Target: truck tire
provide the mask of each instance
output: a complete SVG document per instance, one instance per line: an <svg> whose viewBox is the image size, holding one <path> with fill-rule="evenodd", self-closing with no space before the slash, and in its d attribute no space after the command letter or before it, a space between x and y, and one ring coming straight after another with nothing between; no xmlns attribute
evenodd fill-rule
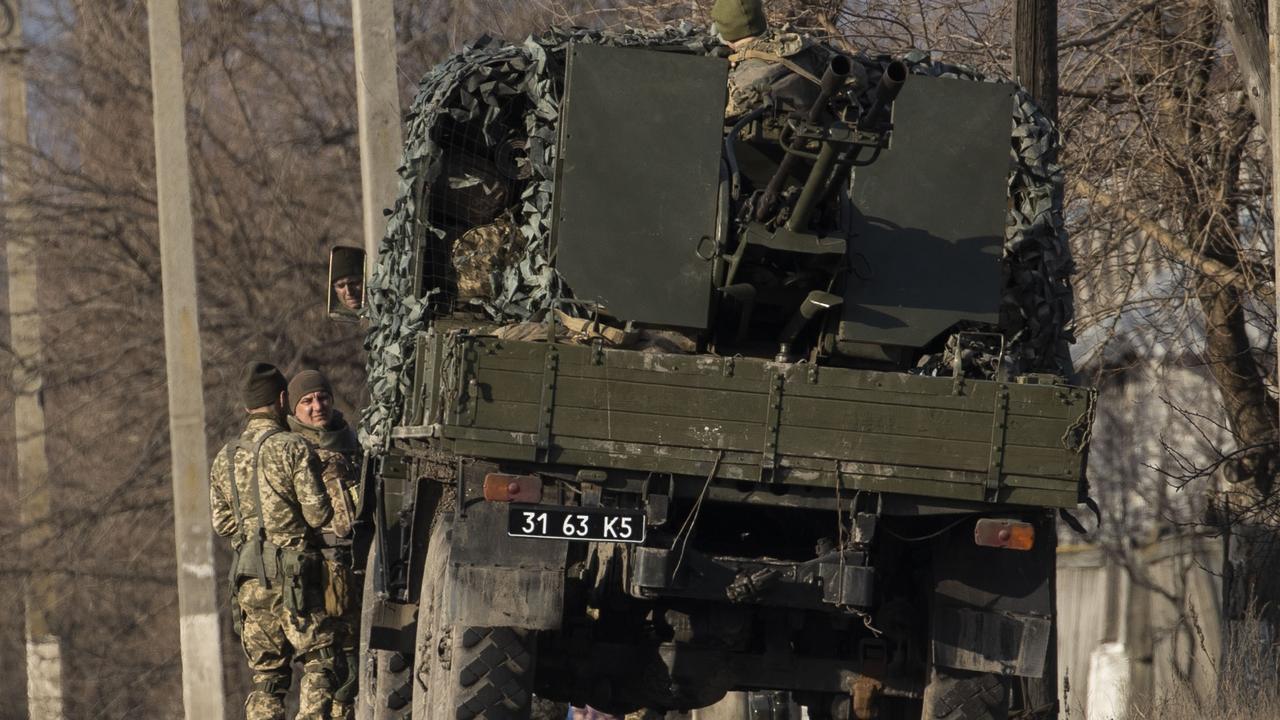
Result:
<svg viewBox="0 0 1280 720"><path fill-rule="evenodd" d="M922 720L1008 720L1009 680L1002 675L934 667L931 672L929 682L924 693Z"/></svg>
<svg viewBox="0 0 1280 720"><path fill-rule="evenodd" d="M458 709L457 720L509 718L513 720L528 720L532 699L531 689L533 676L532 632L526 630L507 627L482 628L478 627L458 628L461 632L454 644L454 659Z"/></svg>
<svg viewBox="0 0 1280 720"><path fill-rule="evenodd" d="M442 649L449 647L449 638L442 633L439 607L443 599L441 588L449 571L448 562L450 554L452 515L442 514L436 517L431 530L426 553L419 597L419 610L415 636L414 691L412 706L412 719L423 720L430 717L432 672L430 666L432 662L439 662Z"/></svg>
<svg viewBox="0 0 1280 720"><path fill-rule="evenodd" d="M357 720L407 720L412 692L411 680L409 670L413 662L399 653L370 649L369 637L375 599L372 568L378 559L376 542L370 547L362 593L362 606L359 655L360 669L360 687L355 709Z"/></svg>
<svg viewBox="0 0 1280 720"><path fill-rule="evenodd" d="M450 563L452 518L442 514L433 526L427 554L422 597L430 597L429 616L420 612L416 676L425 679L426 695L419 703L415 693L414 720L528 720L531 712L534 652L532 631L507 627L470 627L457 625L451 599L455 577Z"/></svg>

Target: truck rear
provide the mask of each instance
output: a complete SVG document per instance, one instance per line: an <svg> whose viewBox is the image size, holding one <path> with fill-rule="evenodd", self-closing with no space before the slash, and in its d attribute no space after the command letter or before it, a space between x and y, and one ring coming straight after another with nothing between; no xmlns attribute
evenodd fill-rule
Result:
<svg viewBox="0 0 1280 720"><path fill-rule="evenodd" d="M1051 174L1028 151L1049 132L1016 86L959 77L940 63L846 55L803 39L791 55L736 56L696 32L618 35L567 33L512 48L476 48L430 77L411 120L402 195L370 287L372 408L364 426L371 452L364 505L371 523L364 641L373 659L362 692L380 712L424 718L527 717L536 697L621 713L705 708L733 690L786 692L814 718L1004 718L1012 710L1051 713L1054 702L1054 513L1081 500L1094 393L1066 382L1064 278L1047 255L1064 249Z"/></svg>

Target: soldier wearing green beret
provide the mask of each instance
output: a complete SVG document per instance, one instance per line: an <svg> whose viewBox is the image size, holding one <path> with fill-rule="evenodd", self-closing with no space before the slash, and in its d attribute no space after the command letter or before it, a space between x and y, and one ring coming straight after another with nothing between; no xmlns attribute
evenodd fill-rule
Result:
<svg viewBox="0 0 1280 720"><path fill-rule="evenodd" d="M361 607L354 575L351 538L355 512L361 454L356 434L333 404L333 391L329 381L320 371L309 369L298 373L289 381L288 392L291 415L287 418L290 429L302 436L312 448L320 463L322 481L333 507L333 518L323 529L325 576L324 594L326 611L334 618L335 646L341 653L339 668L340 680L335 687L331 717L337 720L348 720L354 716L354 703L358 689L358 636Z"/></svg>
<svg viewBox="0 0 1280 720"><path fill-rule="evenodd" d="M769 26L763 8L763 0L716 0L712 10L712 18L715 24L715 31L723 41L733 47L747 43L766 32Z"/></svg>
<svg viewBox="0 0 1280 720"><path fill-rule="evenodd" d="M210 495L213 527L217 535L231 539L234 553L230 576L234 600L233 615L253 677L253 687L245 703L246 720L285 720L285 697L291 684L293 660L303 663L298 719L317 720L330 717L333 689L337 679L332 621L326 613L321 592L323 565L318 534L332 517L332 505L322 483L315 455L302 437L285 429L286 383L280 371L269 363L251 362L241 375L241 402L248 416L244 431L217 454L210 474Z"/></svg>
<svg viewBox="0 0 1280 720"><path fill-rule="evenodd" d="M726 117L734 118L764 104L770 104L784 112L807 109L816 99L819 91L820 78L834 54L832 50L786 28L770 29L763 6L763 0L717 0L712 10L713 30L732 51L729 57L731 67ZM848 81L855 86L866 83L865 71L859 63L853 63L855 75Z"/></svg>

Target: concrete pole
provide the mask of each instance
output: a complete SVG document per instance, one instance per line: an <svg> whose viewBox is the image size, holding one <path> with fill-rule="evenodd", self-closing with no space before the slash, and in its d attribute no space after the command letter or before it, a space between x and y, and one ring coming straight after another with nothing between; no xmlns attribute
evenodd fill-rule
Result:
<svg viewBox="0 0 1280 720"><path fill-rule="evenodd" d="M42 347L38 293L38 256L32 239L24 233L30 218L24 202L32 166L27 158L28 132L21 0L0 0L0 100L3 104L3 140L0 170L3 174L3 194L10 208L1 226L5 227L10 333L14 357L13 376L16 464L19 493L22 556L35 564L24 589L28 716L33 720L57 720L63 717L62 659L60 639L52 633L50 617L58 596L54 578L40 569L48 555L48 547L54 535L52 526L44 411L42 401Z"/></svg>
<svg viewBox="0 0 1280 720"><path fill-rule="evenodd" d="M366 267L371 268L386 227L386 219L381 211L392 206L396 198L398 183L397 169L402 155L401 123L396 60L396 39L392 0L353 0L352 7L361 169L364 243L368 257Z"/></svg>
<svg viewBox="0 0 1280 720"><path fill-rule="evenodd" d="M207 456L190 187L190 173L185 123L185 101L178 0L149 0L148 4L155 143L158 216L164 308L165 348L169 410L184 709L187 720L221 720L225 715L219 627L207 480Z"/></svg>

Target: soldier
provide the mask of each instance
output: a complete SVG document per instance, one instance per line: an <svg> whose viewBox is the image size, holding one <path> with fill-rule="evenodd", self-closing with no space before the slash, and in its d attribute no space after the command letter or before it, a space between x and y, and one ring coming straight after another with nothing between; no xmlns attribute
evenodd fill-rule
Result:
<svg viewBox="0 0 1280 720"><path fill-rule="evenodd" d="M760 36L765 34L768 28L767 19L764 12L762 0L716 0L712 10L712 16L715 31L726 44L735 49L746 45Z"/></svg>
<svg viewBox="0 0 1280 720"><path fill-rule="evenodd" d="M354 253L346 253L336 256L332 270L333 282L332 290L340 306L339 310L349 313L357 313L363 305L363 265L359 260L359 256Z"/></svg>
<svg viewBox="0 0 1280 720"><path fill-rule="evenodd" d="M768 102L785 111L804 110L817 99L821 75L834 54L831 50L787 29L773 30L769 28L761 0L717 0L712 10L715 32L730 49L731 68L726 116L732 119ZM866 87L865 71L859 63L853 63L854 76L848 81L856 87Z"/></svg>
<svg viewBox="0 0 1280 720"><path fill-rule="evenodd" d="M335 690L331 716L339 720L352 719L358 686L358 634L360 623L360 602L355 590L351 539L359 481L360 451L356 435L338 410L333 408L332 388L326 377L316 370L304 370L295 375L288 385L288 395L293 414L288 418L289 427L308 441L319 460L323 484L333 507L333 516L323 533L326 574L325 599L326 609L335 620L335 646L341 653L339 667L341 678Z"/></svg>
<svg viewBox="0 0 1280 720"><path fill-rule="evenodd" d="M317 720L329 717L335 675L334 635L319 592L323 560L319 551L318 532L332 517L332 507L320 479L315 457L302 437L285 430L286 384L280 371L268 363L249 362L241 377L241 397L249 419L239 438L227 444L217 455L211 471L210 488L213 528L219 536L231 538L235 552L231 570L233 620L253 675L253 688L245 702L246 720L284 720L284 699L291 684L293 659L303 663L298 719Z"/></svg>

